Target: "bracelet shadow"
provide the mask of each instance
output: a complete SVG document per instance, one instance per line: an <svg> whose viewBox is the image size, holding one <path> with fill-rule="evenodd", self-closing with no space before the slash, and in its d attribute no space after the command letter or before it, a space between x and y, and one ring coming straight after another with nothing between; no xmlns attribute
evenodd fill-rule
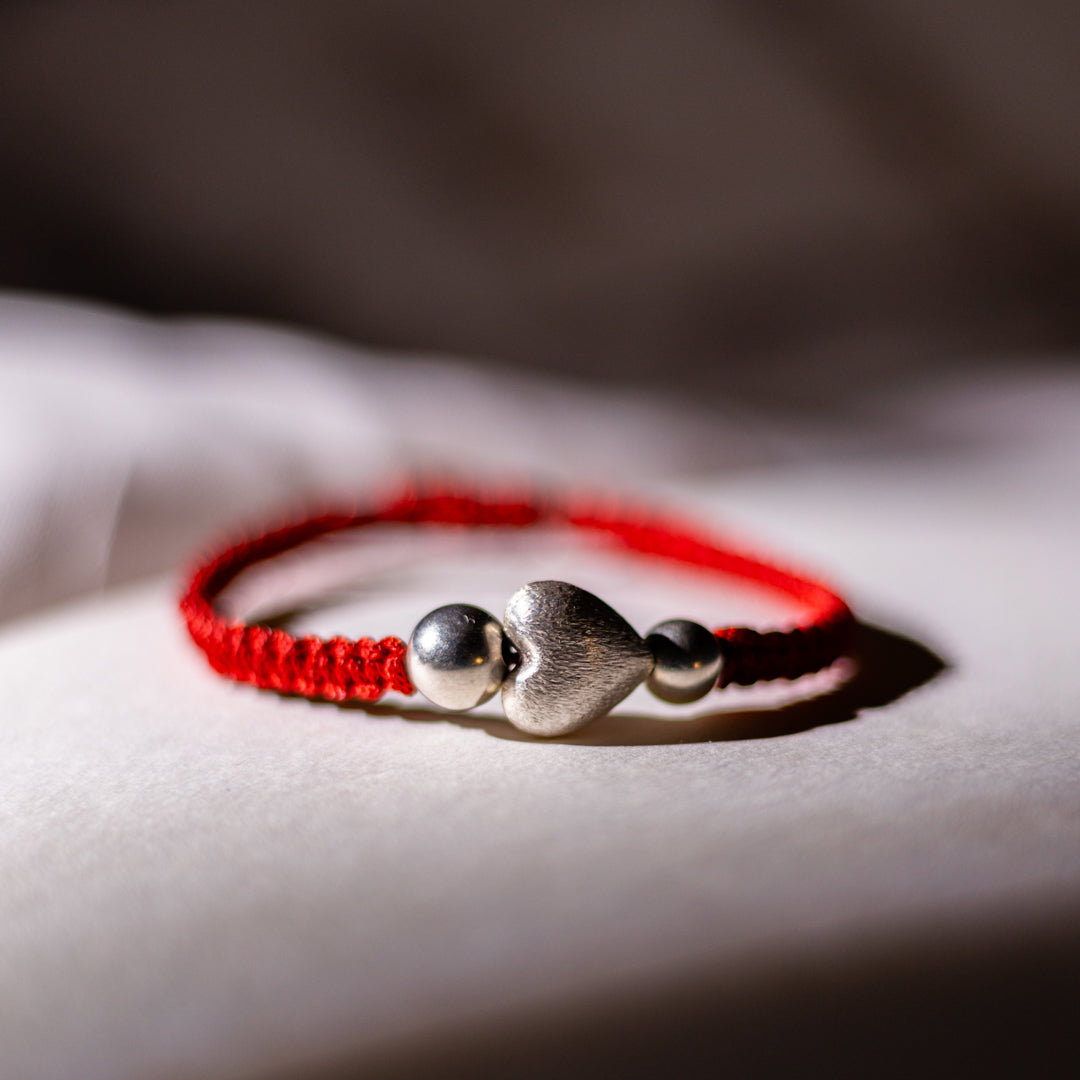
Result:
<svg viewBox="0 0 1080 1080"><path fill-rule="evenodd" d="M616 712L592 722L583 730L564 737L538 738L518 730L504 720L450 713L431 708L348 702L338 707L361 711L372 716L394 716L420 722L449 722L467 729L480 729L497 738L518 741L604 747L658 745L778 738L856 719L865 710L883 707L931 681L949 668L945 661L924 645L912 639L877 626L858 623L852 651L853 672L847 680L835 688L811 697L798 698L775 707L712 711L677 721L644 714Z"/></svg>

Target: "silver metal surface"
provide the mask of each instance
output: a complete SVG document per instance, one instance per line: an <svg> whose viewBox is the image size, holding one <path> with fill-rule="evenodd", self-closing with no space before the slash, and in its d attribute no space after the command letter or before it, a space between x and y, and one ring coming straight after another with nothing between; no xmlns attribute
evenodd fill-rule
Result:
<svg viewBox="0 0 1080 1080"><path fill-rule="evenodd" d="M452 604L434 610L419 622L411 635L405 659L408 676L418 691L434 704L453 711L463 711L484 703L494 695L502 684L507 670L507 642L501 625L492 615L480 608L465 604Z"/></svg>
<svg viewBox="0 0 1080 1080"><path fill-rule="evenodd" d="M699 623L675 618L656 625L647 634L645 640L655 659L654 666L647 680L648 689L660 699L672 703L689 703L704 697L717 682L723 661L718 642L713 633Z"/></svg>
<svg viewBox="0 0 1080 1080"><path fill-rule="evenodd" d="M501 696L506 717L518 728L534 735L553 736L568 734L612 709L649 675L653 662L652 654L635 630L607 604L583 589L560 581L545 581L528 584L512 596L503 615L506 635L521 654L520 665L506 677Z"/></svg>

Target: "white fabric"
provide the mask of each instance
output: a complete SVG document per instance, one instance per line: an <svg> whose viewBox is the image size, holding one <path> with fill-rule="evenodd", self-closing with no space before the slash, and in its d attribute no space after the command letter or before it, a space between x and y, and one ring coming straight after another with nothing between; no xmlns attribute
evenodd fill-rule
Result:
<svg viewBox="0 0 1080 1080"><path fill-rule="evenodd" d="M372 483L419 467L509 478L586 476L626 486L688 470L760 459L768 449L767 436L699 409L651 404L642 392L613 392L431 359L388 360L283 331L218 322L151 323L86 307L0 296L0 618L113 582L176 566L218 529L332 496L351 498Z"/></svg>
<svg viewBox="0 0 1080 1080"><path fill-rule="evenodd" d="M651 1046L708 1029L677 994L693 991L727 1039L814 1005L823 977L865 961L868 984L892 950L925 964L931 994L942 940L963 939L965 970L996 963L1002 943L1041 933L1068 943L1080 904L1080 681L1076 644L1080 376L1051 362L993 369L878 404L889 429L777 437L777 429L655 403L445 362L376 359L301 336L226 324L167 327L57 304L9 299L0 304L0 583L9 616L113 583L101 595L9 622L0 635L0 1077L312 1076L343 1062L371 1076L542 1061L571 1039L563 1071L653 1025ZM177 565L215 533L313 492L357 490L382 470L427 461L650 488L829 573L867 619L912 636L944 657L949 669L920 687L848 721L823 702L794 722L773 711L723 718L724 698L689 711L700 719L681 727L643 693L581 737L551 744L517 738L496 719L450 720L398 699L370 713L264 695L215 678L185 638L174 609ZM510 548L397 561L380 588L306 618L319 629L404 633L427 608L457 597L497 607L512 585L548 570L596 587L640 626L675 611L719 622L714 593L681 576L570 549ZM726 708L764 707L753 691Z"/></svg>

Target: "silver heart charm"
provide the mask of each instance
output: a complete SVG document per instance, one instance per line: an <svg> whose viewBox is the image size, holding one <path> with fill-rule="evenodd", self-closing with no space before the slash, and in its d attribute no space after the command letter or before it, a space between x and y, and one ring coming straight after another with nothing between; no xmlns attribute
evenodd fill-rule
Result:
<svg viewBox="0 0 1080 1080"><path fill-rule="evenodd" d="M511 597L504 615L504 631L521 656L520 665L507 676L502 688L502 702L507 717L517 728L537 736L562 736L609 712L649 675L654 658L643 640L619 614L590 592L558 580L529 583Z"/></svg>

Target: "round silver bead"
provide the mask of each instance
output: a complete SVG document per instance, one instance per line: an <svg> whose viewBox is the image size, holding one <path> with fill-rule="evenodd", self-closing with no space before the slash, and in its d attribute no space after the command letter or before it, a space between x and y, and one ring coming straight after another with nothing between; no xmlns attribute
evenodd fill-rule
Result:
<svg viewBox="0 0 1080 1080"><path fill-rule="evenodd" d="M704 697L717 682L723 661L718 642L712 632L700 624L686 620L676 619L663 622L651 628L645 640L654 657L654 666L647 680L648 689L661 700L679 704L692 702Z"/></svg>
<svg viewBox="0 0 1080 1080"><path fill-rule="evenodd" d="M498 691L506 676L509 645L500 623L489 613L473 605L453 604L438 608L424 617L412 631L405 658L407 673L415 688L434 704L452 711L464 711L486 702Z"/></svg>

